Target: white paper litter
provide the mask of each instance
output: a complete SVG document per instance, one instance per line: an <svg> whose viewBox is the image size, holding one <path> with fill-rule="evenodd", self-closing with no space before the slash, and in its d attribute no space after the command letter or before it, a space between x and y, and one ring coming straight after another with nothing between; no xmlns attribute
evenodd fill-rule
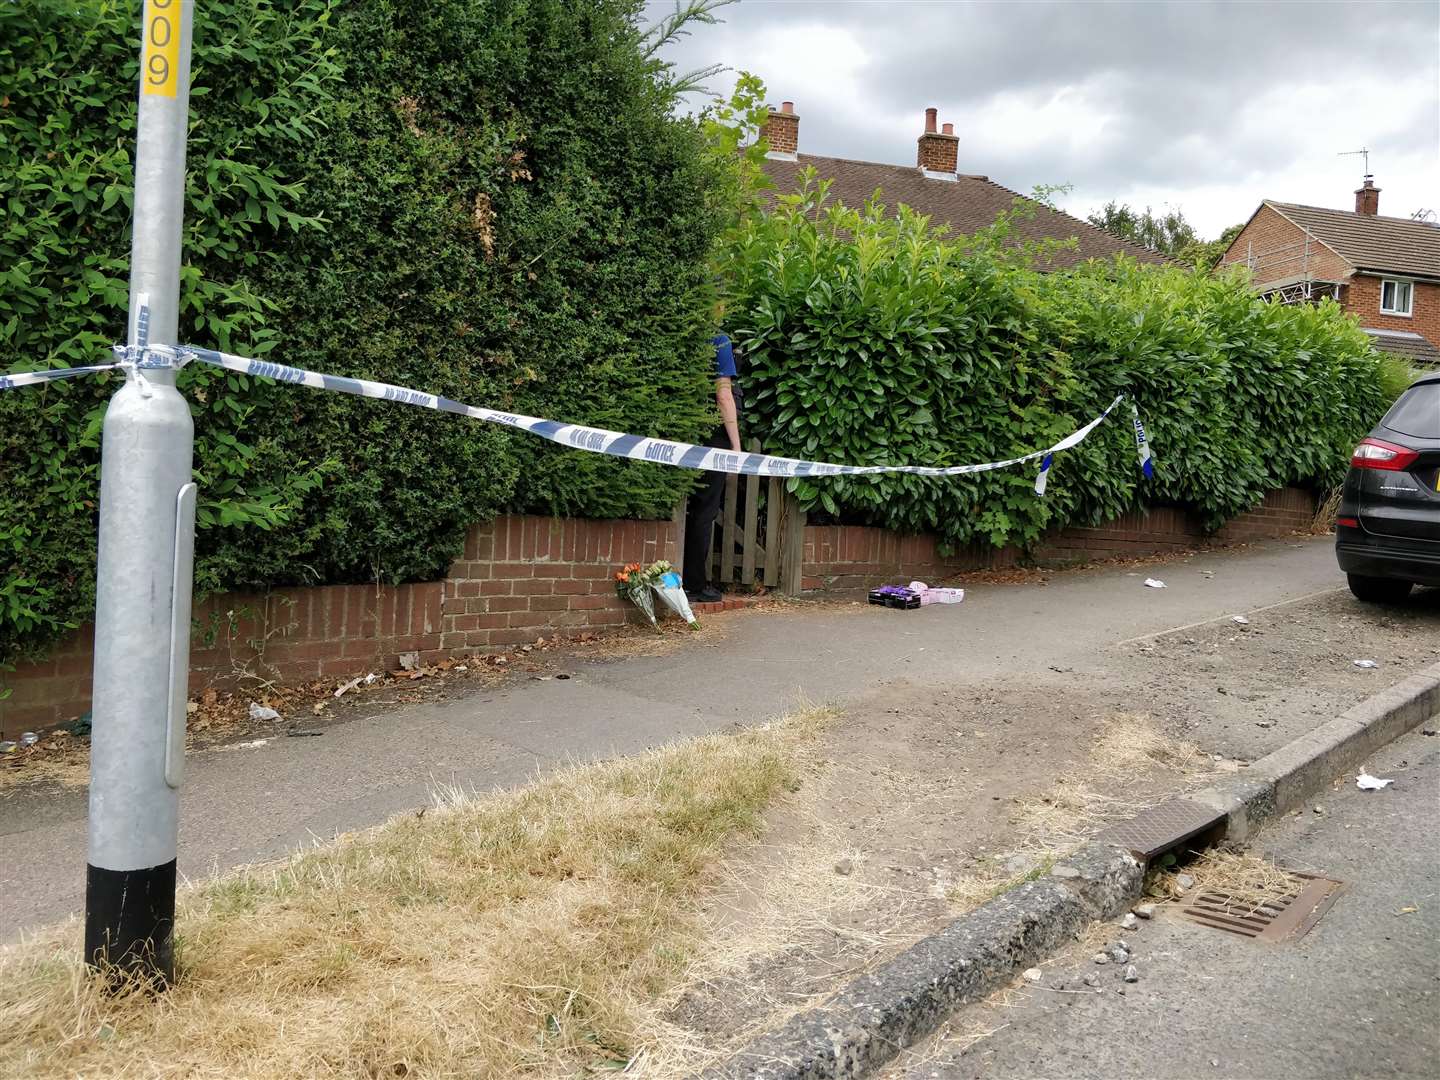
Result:
<svg viewBox="0 0 1440 1080"><path fill-rule="evenodd" d="M1232 622L1241 625L1249 625L1249 621L1248 618L1242 615L1236 615L1232 617Z"/></svg>
<svg viewBox="0 0 1440 1080"><path fill-rule="evenodd" d="M362 681L362 677L357 677L337 687L334 693L334 697L338 698L342 696L347 692L356 688Z"/></svg>
<svg viewBox="0 0 1440 1080"><path fill-rule="evenodd" d="M1373 669L1379 666L1376 661L1368 659L1355 659L1353 662L1354 666L1364 669Z"/></svg>
<svg viewBox="0 0 1440 1080"><path fill-rule="evenodd" d="M371 685L381 677L375 673L369 673L363 678L362 682L366 685Z"/></svg>
<svg viewBox="0 0 1440 1080"><path fill-rule="evenodd" d="M254 740L226 745L218 746L213 748L214 752L227 752L245 749L252 749L262 747L267 745L272 741L267 738L263 738Z"/></svg>
<svg viewBox="0 0 1440 1080"><path fill-rule="evenodd" d="M258 721L274 721L280 719L280 714L272 708L266 707L252 701L249 706L248 712L251 719Z"/></svg>
<svg viewBox="0 0 1440 1080"><path fill-rule="evenodd" d="M1167 587L1163 581L1147 577L1143 583L1145 587L1158 589Z"/></svg>
<svg viewBox="0 0 1440 1080"><path fill-rule="evenodd" d="M1393 783L1393 779L1383 779L1372 776L1367 773L1362 773L1357 776L1356 781L1357 787L1361 790L1373 791L1374 790L1381 790Z"/></svg>

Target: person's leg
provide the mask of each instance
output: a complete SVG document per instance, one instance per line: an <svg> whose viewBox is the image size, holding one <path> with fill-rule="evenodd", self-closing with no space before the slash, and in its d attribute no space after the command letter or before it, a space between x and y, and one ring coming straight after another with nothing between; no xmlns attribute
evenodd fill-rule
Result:
<svg viewBox="0 0 1440 1080"><path fill-rule="evenodd" d="M686 592L699 592L709 587L709 568L713 528L723 503L725 487L725 473L705 472L703 485L687 499L687 513L685 531L683 582Z"/></svg>

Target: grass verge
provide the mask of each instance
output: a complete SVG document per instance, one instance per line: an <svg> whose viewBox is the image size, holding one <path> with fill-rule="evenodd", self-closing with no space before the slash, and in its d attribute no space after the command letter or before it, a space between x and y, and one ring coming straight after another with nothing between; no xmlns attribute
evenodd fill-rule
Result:
<svg viewBox="0 0 1440 1080"><path fill-rule="evenodd" d="M695 908L710 866L733 842L760 829L764 809L805 774L814 738L832 716L826 709L805 709L765 727L690 741L637 757L565 769L517 791L472 798L447 791L432 810L412 813L277 864L252 868L182 891L177 920L178 983L165 996L108 995L79 962L78 927L73 923L0 953L0 1076L347 1077L571 1076L648 1062L647 1072L663 1076L670 1048L654 1002L685 973L697 936Z"/></svg>

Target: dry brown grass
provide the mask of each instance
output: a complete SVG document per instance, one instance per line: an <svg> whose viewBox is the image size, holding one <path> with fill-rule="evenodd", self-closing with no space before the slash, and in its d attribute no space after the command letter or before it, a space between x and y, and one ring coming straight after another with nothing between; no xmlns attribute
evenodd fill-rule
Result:
<svg viewBox="0 0 1440 1080"><path fill-rule="evenodd" d="M1315 535L1327 535L1333 532L1342 496L1342 488L1338 486L1330 490L1329 494L1318 504L1310 529L1311 533Z"/></svg>
<svg viewBox="0 0 1440 1080"><path fill-rule="evenodd" d="M1122 780L1138 771L1159 767L1173 773L1192 775L1209 770L1212 762L1193 744L1167 735L1145 716L1131 713L1121 713L1110 717L1101 729L1091 751L1091 761L1094 771L1103 778Z"/></svg>
<svg viewBox="0 0 1440 1080"><path fill-rule="evenodd" d="M1204 851L1190 864L1152 872L1147 878L1146 895L1170 900L1182 894L1175 878L1183 872L1196 881L1191 893L1206 891L1225 897L1240 913L1251 914L1299 891L1304 882L1275 865L1274 861L1261 856L1221 850Z"/></svg>
<svg viewBox="0 0 1440 1080"><path fill-rule="evenodd" d="M78 928L72 924L0 953L0 1075L10 1078L90 1076L236 1078L572 1076L590 1069L630 1067L650 1075L670 1075L666 1061L688 1048L669 1044L654 1002L685 973L698 938L695 906L709 867L737 838L758 830L765 807L797 780L829 712L810 708L767 727L696 740L642 756L564 770L514 792L470 798L448 793L430 812L412 813L276 865L252 868L184 891L178 908L178 983L158 1001L136 994L109 997L78 962Z"/></svg>

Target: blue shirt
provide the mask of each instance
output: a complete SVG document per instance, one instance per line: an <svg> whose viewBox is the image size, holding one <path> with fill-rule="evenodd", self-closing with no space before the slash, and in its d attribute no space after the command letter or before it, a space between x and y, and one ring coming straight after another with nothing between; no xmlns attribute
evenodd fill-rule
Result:
<svg viewBox="0 0 1440 1080"><path fill-rule="evenodd" d="M714 336L711 341L715 347L715 377L720 378L734 378L738 375L731 342L727 335L722 333Z"/></svg>

